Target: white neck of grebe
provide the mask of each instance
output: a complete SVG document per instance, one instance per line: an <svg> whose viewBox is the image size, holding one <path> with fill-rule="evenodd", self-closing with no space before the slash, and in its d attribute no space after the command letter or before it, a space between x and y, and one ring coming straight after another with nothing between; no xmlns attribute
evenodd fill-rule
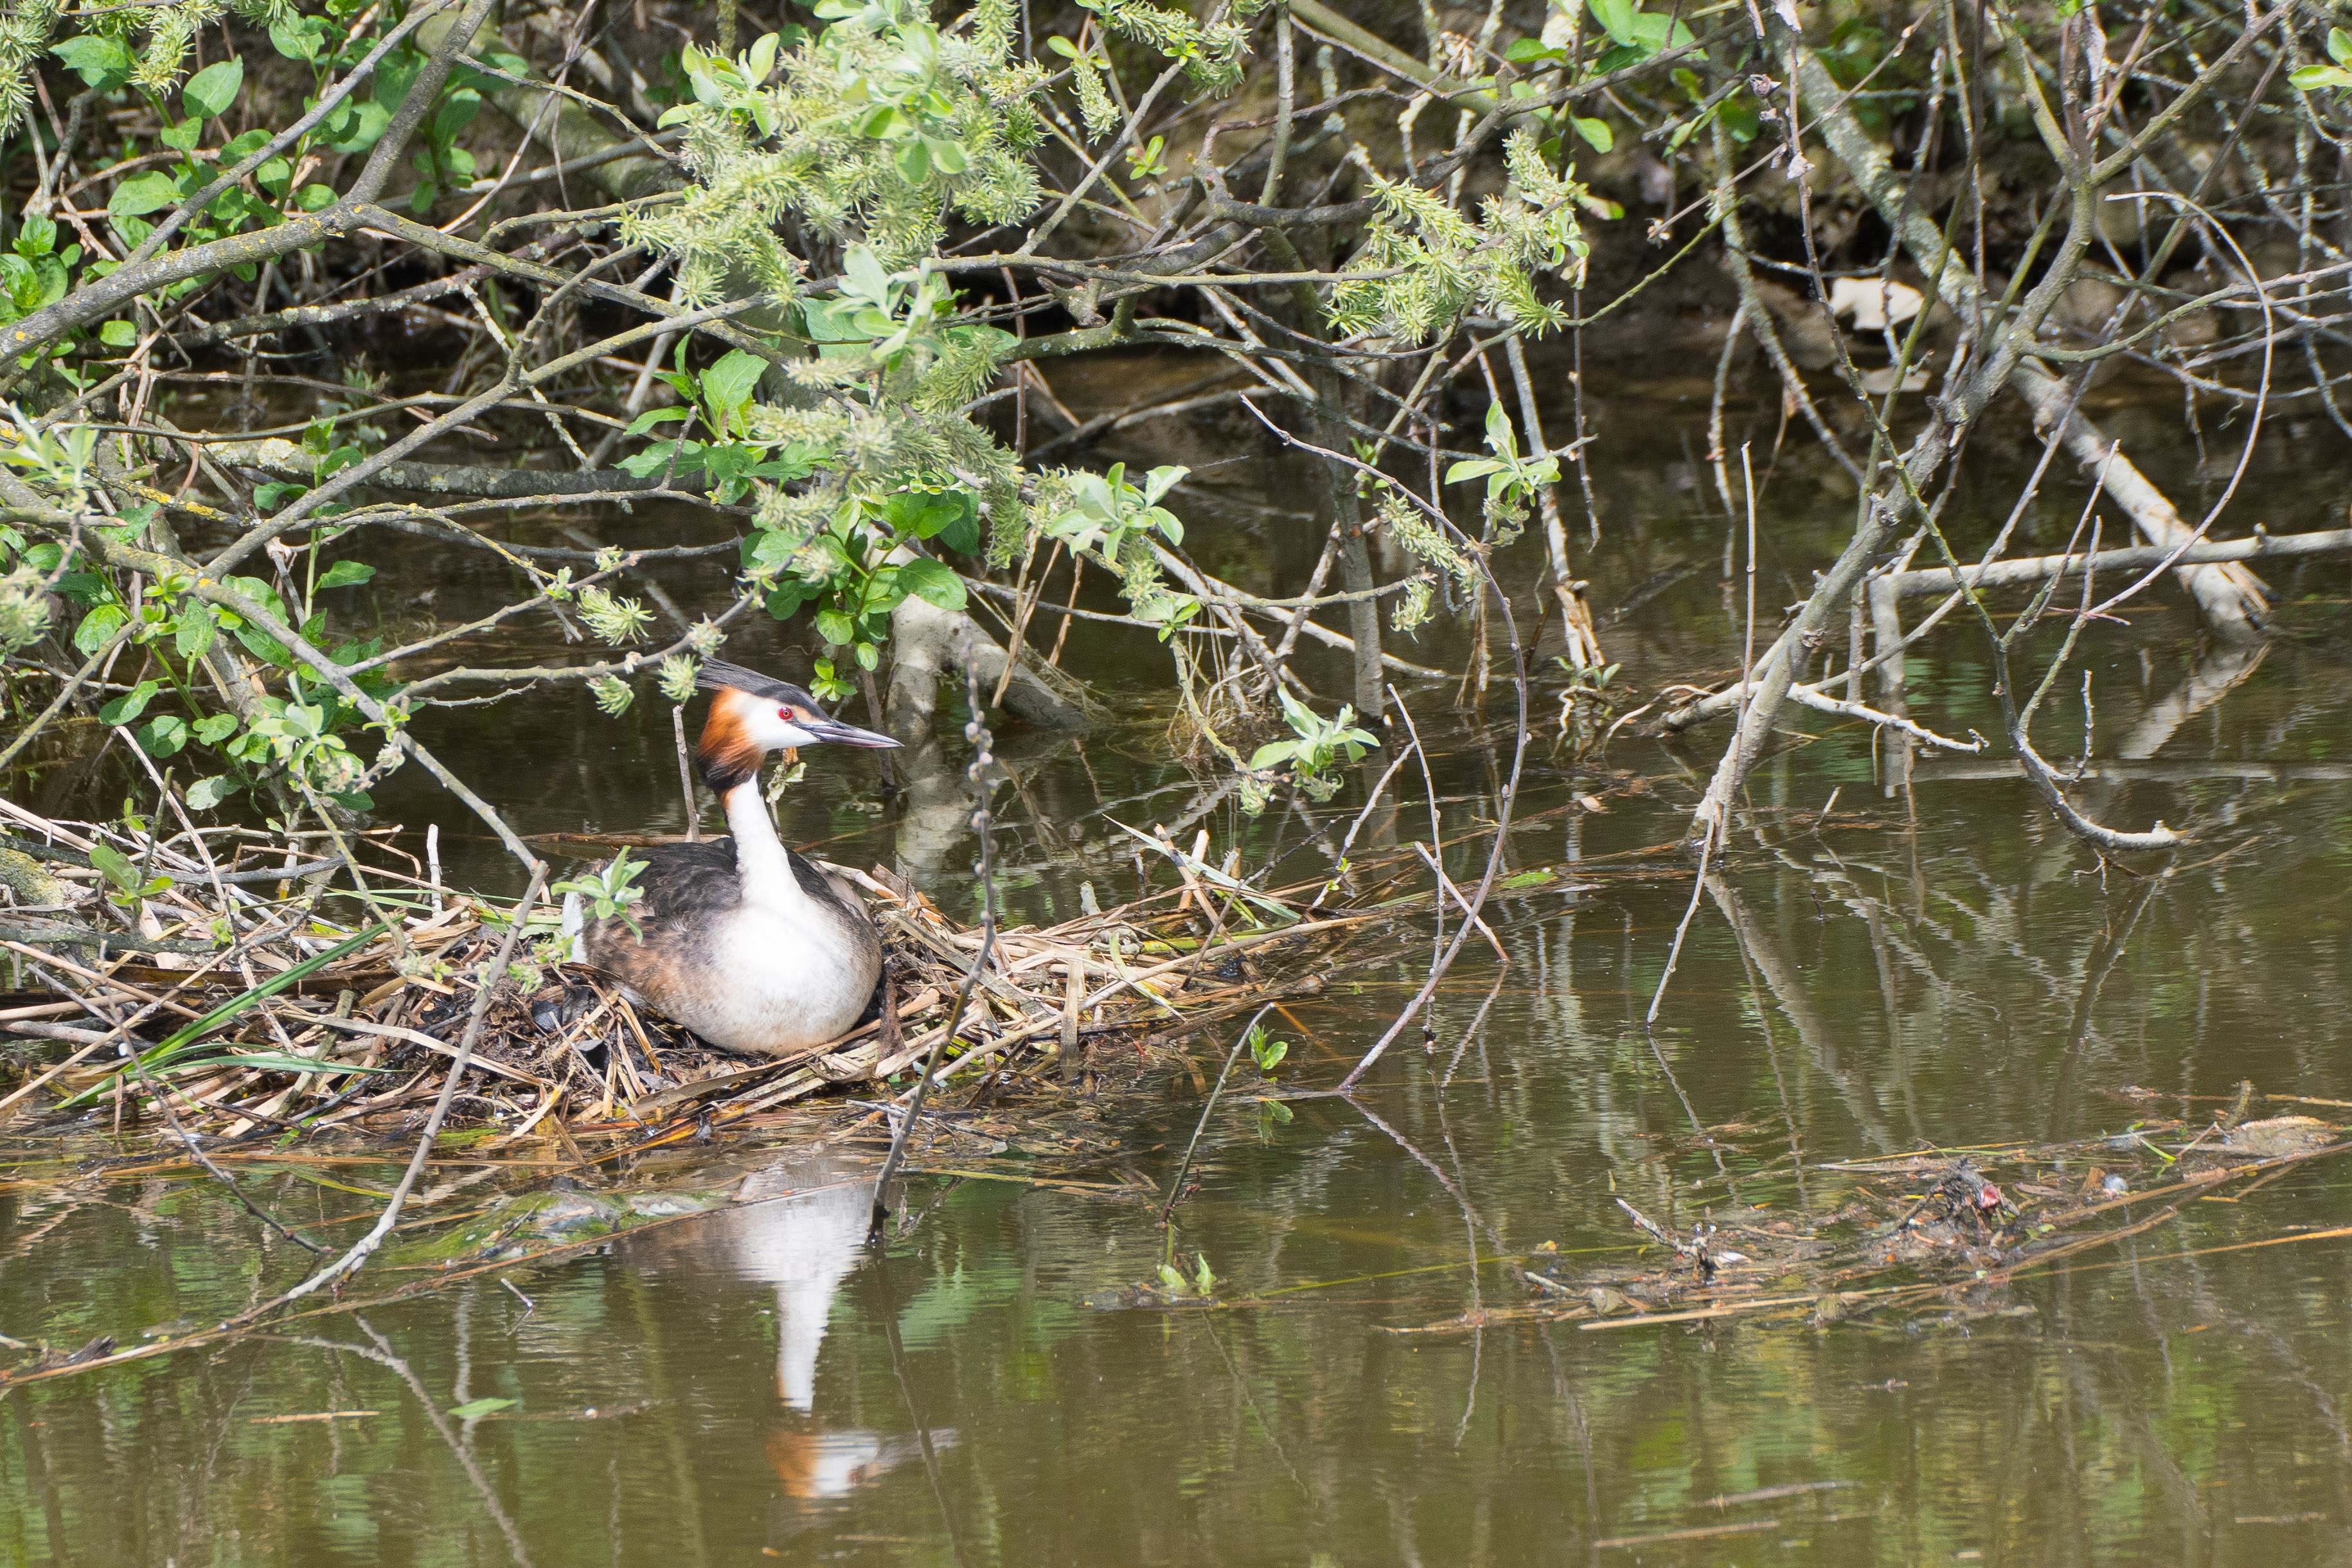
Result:
<svg viewBox="0 0 2352 1568"><path fill-rule="evenodd" d="M797 902L804 896L791 868L788 853L774 826L755 771L751 778L722 794L721 802L734 843L739 879L747 901L764 903Z"/></svg>

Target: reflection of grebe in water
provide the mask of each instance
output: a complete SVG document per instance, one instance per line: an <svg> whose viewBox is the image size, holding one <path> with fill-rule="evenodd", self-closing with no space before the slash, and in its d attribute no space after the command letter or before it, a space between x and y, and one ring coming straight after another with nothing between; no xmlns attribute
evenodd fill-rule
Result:
<svg viewBox="0 0 2352 1568"><path fill-rule="evenodd" d="M737 1194L743 1206L647 1237L649 1260L668 1270L701 1262L773 1287L778 1327L776 1389L785 1411L763 1434L764 1451L787 1497L804 1506L847 1496L905 1462L920 1462L921 1444L914 1435L887 1436L862 1429L825 1429L814 1414L815 1373L833 1301L842 1282L862 1261L872 1202L871 1174L822 1158L783 1163L749 1175ZM954 1431L934 1429L929 1436L935 1450L953 1446Z"/></svg>

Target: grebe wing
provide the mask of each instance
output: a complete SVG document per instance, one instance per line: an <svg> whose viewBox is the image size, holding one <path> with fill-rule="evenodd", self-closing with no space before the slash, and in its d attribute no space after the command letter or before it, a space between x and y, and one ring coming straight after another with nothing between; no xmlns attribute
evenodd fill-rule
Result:
<svg viewBox="0 0 2352 1568"><path fill-rule="evenodd" d="M787 849L787 855L795 879L803 891L813 899L831 906L838 916L862 926L872 926L872 916L861 898L845 879L822 868L810 858L797 851Z"/></svg>
<svg viewBox="0 0 2352 1568"><path fill-rule="evenodd" d="M645 895L627 907L643 935L643 941L618 917L593 921L586 927L583 945L586 961L646 997L660 994L683 965L699 964L711 931L741 902L732 840L722 839L709 842L657 845L629 852L646 866L631 884Z"/></svg>

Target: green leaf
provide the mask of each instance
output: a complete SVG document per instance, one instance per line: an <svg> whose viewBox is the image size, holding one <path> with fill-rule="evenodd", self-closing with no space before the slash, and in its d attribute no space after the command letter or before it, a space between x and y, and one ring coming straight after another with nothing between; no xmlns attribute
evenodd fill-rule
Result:
<svg viewBox="0 0 2352 1568"><path fill-rule="evenodd" d="M625 435L632 437L643 435L660 424L690 419L692 411L683 406L672 405L646 411L636 417L625 430Z"/></svg>
<svg viewBox="0 0 2352 1568"><path fill-rule="evenodd" d="M950 568L936 561L918 557L897 567L897 584L903 595L910 595L942 610L960 612L966 605L966 591L961 579Z"/></svg>
<svg viewBox="0 0 2352 1568"><path fill-rule="evenodd" d="M1542 59L1565 62L1567 57L1564 50L1547 46L1538 38L1520 38L1510 44L1504 54L1508 62L1517 64Z"/></svg>
<svg viewBox="0 0 2352 1568"><path fill-rule="evenodd" d="M875 252L868 247L861 245L851 247L845 258L845 278L848 287L844 290L877 307L887 304L889 289L889 277Z"/></svg>
<svg viewBox="0 0 2352 1568"><path fill-rule="evenodd" d="M1620 44L1636 43L1635 19L1640 14L1638 0L1588 0L1588 9L1612 38Z"/></svg>
<svg viewBox="0 0 2352 1568"><path fill-rule="evenodd" d="M76 649L87 655L95 655L110 642L127 619L126 612L118 605L108 604L96 606L86 615L75 631L73 640Z"/></svg>
<svg viewBox="0 0 2352 1568"><path fill-rule="evenodd" d="M2338 64L2352 67L2352 34L2341 27L2330 28L2327 43L2328 53Z"/></svg>
<svg viewBox="0 0 2352 1568"><path fill-rule="evenodd" d="M753 84L762 83L774 68L782 43L778 34L769 33L761 36L752 46L746 57L746 75Z"/></svg>
<svg viewBox="0 0 2352 1568"><path fill-rule="evenodd" d="M677 471L682 478L701 468L700 444L690 442L664 441L656 443L644 451L620 459L618 467L635 477L646 478L669 471L673 455L677 454Z"/></svg>
<svg viewBox="0 0 2352 1568"><path fill-rule="evenodd" d="M199 779L191 784L185 791L185 799L190 807L198 810L210 810L233 795L241 787L237 780L232 775L216 775Z"/></svg>
<svg viewBox="0 0 2352 1568"><path fill-rule="evenodd" d="M134 864L125 856L102 841L93 841L90 852L91 863L118 889L126 892L134 892L142 887L142 881Z"/></svg>
<svg viewBox="0 0 2352 1568"><path fill-rule="evenodd" d="M184 82L181 90L184 104L193 112L205 119L221 118L235 104L243 82L244 69L241 58L232 58L199 70Z"/></svg>
<svg viewBox="0 0 2352 1568"><path fill-rule="evenodd" d="M328 146L331 151L346 154L370 149L379 141L390 123L391 112L384 105L372 99L355 104L346 103L347 114L341 114L330 120Z"/></svg>
<svg viewBox="0 0 2352 1568"><path fill-rule="evenodd" d="M170 1064L174 1073L224 1066L257 1070L287 1073L336 1073L375 1074L396 1073L399 1069L294 1057L284 1053L267 1051L178 1059ZM493 1400L474 1402L497 1406L516 1402Z"/></svg>
<svg viewBox="0 0 2352 1568"><path fill-rule="evenodd" d="M448 92L433 113L427 130L428 138L438 146L446 147L455 137L467 127L478 113L483 101L479 94L469 89Z"/></svg>
<svg viewBox="0 0 2352 1568"><path fill-rule="evenodd" d="M742 350L731 350L700 374L700 385L706 405L715 413L730 414L747 405L768 367L764 359Z"/></svg>
<svg viewBox="0 0 2352 1568"><path fill-rule="evenodd" d="M1485 420L1485 440L1489 448L1499 458L1507 459L1516 457L1516 432L1501 403L1497 400L1490 403Z"/></svg>
<svg viewBox="0 0 2352 1568"><path fill-rule="evenodd" d="M932 538L936 546L943 550L969 555L978 553L982 546L982 536L976 505L968 504L954 521L940 529Z"/></svg>
<svg viewBox="0 0 2352 1568"><path fill-rule="evenodd" d="M272 22L268 31L274 47L285 58L304 60L314 60L320 55L325 25L322 18L289 15L284 19Z"/></svg>
<svg viewBox="0 0 2352 1568"><path fill-rule="evenodd" d="M174 638L176 649L184 660L200 658L209 651L216 637L216 626L208 609L201 605L193 605L184 609L174 624Z"/></svg>
<svg viewBox="0 0 2352 1568"><path fill-rule="evenodd" d="M148 171L120 183L110 197L107 209L110 216L135 216L178 205L182 197L176 176L163 171Z"/></svg>
<svg viewBox="0 0 2352 1568"><path fill-rule="evenodd" d="M1598 153L1609 153L1613 148L1613 134L1606 121L1596 118L1571 117L1570 122L1577 134Z"/></svg>
<svg viewBox="0 0 2352 1568"><path fill-rule="evenodd" d="M2295 68L2290 72L2290 80L2296 88L2307 90L2325 89L2341 89L2352 85L2352 71L2333 65L2312 65Z"/></svg>
<svg viewBox="0 0 2352 1568"><path fill-rule="evenodd" d="M133 62L123 40L111 37L86 35L66 39L53 46L50 51L81 74L86 86L96 88L110 75L127 75Z"/></svg>
<svg viewBox="0 0 2352 1568"><path fill-rule="evenodd" d="M816 629L830 646L841 646L849 644L854 640L855 629L850 616L837 610L827 609L819 612L815 617Z"/></svg>
<svg viewBox="0 0 2352 1568"><path fill-rule="evenodd" d="M131 321L118 319L103 323L100 331L100 340L106 347L129 348L136 345L138 339L136 328Z"/></svg>
<svg viewBox="0 0 2352 1568"><path fill-rule="evenodd" d="M953 490L938 493L919 489L895 493L885 498L881 505L882 519L899 535L931 540L975 510L969 492Z"/></svg>
<svg viewBox="0 0 2352 1568"><path fill-rule="evenodd" d="M163 759L175 754L186 745L189 736L189 727L174 715L158 715L141 727L135 735L140 747L152 759Z"/></svg>
<svg viewBox="0 0 2352 1568"><path fill-rule="evenodd" d="M239 721L233 713L217 713L199 720L193 727L196 739L206 745L216 745L236 732Z"/></svg>
<svg viewBox="0 0 2352 1568"><path fill-rule="evenodd" d="M375 568L372 565L348 560L341 560L334 563L317 583L317 588L320 591L350 585L357 585L369 582L375 574Z"/></svg>
<svg viewBox="0 0 2352 1568"><path fill-rule="evenodd" d="M54 250L58 230L55 221L42 215L31 214L24 217L13 246L16 252L27 260L49 254Z"/></svg>
<svg viewBox="0 0 2352 1568"><path fill-rule="evenodd" d="M150 680L141 682L133 690L103 705L100 710L100 721L110 726L122 725L132 721L141 715L147 704L161 689L161 681Z"/></svg>

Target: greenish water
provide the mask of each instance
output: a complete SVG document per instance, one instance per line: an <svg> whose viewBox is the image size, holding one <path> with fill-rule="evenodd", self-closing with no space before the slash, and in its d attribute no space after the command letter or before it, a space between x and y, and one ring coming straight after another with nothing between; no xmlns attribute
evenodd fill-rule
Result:
<svg viewBox="0 0 2352 1568"><path fill-rule="evenodd" d="M1619 741L1580 770L1533 751L1508 866L1558 875L1490 906L1508 969L1474 938L1436 999L1433 1052L1410 1030L1354 1100L1300 1097L1269 1111L1254 1077L1212 1115L1171 1234L1155 1213L1203 1100L1184 1065L1084 1124L1103 1149L1067 1185L924 1176L908 1193L912 1232L866 1252L856 1113L825 1108L769 1136L602 1170L560 1201L691 1191L747 1200L554 1263L8 1392L0 1414L0 1563L91 1564L1323 1563L2303 1563L2352 1559L2352 1366L2349 1167L2315 1161L2006 1281L1969 1279L1824 1325L1800 1310L1633 1326L1548 1320L1498 1257L1557 1247L1561 1278L1666 1268L1613 1200L1681 1226L1733 1205L1834 1212L1867 1177L1830 1166L1921 1149L2086 1140L2176 1115L2200 1127L2243 1079L2272 1094L2350 1101L2352 770L2340 564L2278 575L2286 634L2258 661L2206 649L2168 599L2086 637L2100 771L2084 807L2120 827L2162 819L2199 837L2170 868L2101 868L1992 760L1932 763L1891 795L1867 735L1809 714L1759 771L1718 882L1701 902L1655 1031L1640 1026L1693 885L1668 854L1720 739ZM86 1141L87 1171L29 1163L0 1177L0 1333L59 1348L219 1321L299 1279L308 1258L258 1228L199 1173L109 1175ZM1102 818L1194 826L1294 881L1329 873L1306 814L1278 805L1253 823L1144 722L1120 720L1078 747L1008 735L997 848L1013 909L1043 921L1133 891L1134 860ZM1601 635L1638 690L1724 663L1737 636L1702 450L1704 403L1613 410L1595 605L1694 567ZM476 766L526 831L676 827L667 710L650 702L618 727L556 700L434 717L433 743ZM1433 795L1454 878L1475 879L1508 746L1429 687L1411 698L1440 763L1366 827L1374 844L1429 839ZM793 833L845 860L908 862L944 903L969 904L971 849L875 802L871 758L813 772L789 803ZM1334 1084L1411 995L1427 963L1423 937L1279 1020L1295 1090ZM352 1236L403 1151L388 1142L376 1163L248 1170L255 1199L325 1238ZM1792 601L1851 517L1829 486L1789 471L1769 488L1765 605ZM1305 574L1301 522L1204 499L1201 557L1244 581ZM1994 728L1976 634L1956 626L1914 664L1913 712L1945 733ZM2283 431L2251 479L2273 531L2334 522L2343 481ZM1213 1267L1220 1306L1109 1308L1170 1252ZM387 820L440 823L461 880L503 875L420 780L381 793ZM993 1174L1058 1149L1074 1121L998 1109ZM453 1156L428 1219L544 1180ZM1962 533L2005 510L2018 447L1988 446L1964 498ZM1077 669L1151 669L1151 644L1081 627L1065 657ZM2038 733L2053 760L2081 751L2080 674ZM2168 1179L2147 1147L2099 1155L2137 1193ZM2084 501L2071 475L2045 502L2056 548ZM362 1278L356 1297L426 1277L396 1258ZM1238 501L1284 495L1270 464L1226 486ZM2185 509L2200 491L2194 452L2168 451ZM1462 649L1433 636L1407 656L1460 668ZM790 650L747 637L746 661L790 668ZM1361 783L1310 816L1344 827ZM1226 1038L1181 1047L1213 1078ZM1141 673L1114 698L1157 701Z"/></svg>

